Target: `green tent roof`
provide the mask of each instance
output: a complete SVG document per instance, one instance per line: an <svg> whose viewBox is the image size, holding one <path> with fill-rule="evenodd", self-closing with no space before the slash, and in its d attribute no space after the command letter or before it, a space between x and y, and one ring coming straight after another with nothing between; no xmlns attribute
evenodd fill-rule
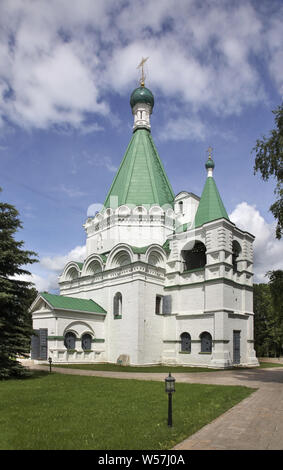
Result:
<svg viewBox="0 0 283 470"><path fill-rule="evenodd" d="M162 206L166 204L173 206L174 194L153 141L150 131L143 129L137 129L133 134L123 159L106 198L104 207L110 207L110 197L118 197L118 207L124 204L139 205L157 205Z"/></svg>
<svg viewBox="0 0 283 470"><path fill-rule="evenodd" d="M46 293L39 293L51 306L57 309L61 309L86 312L106 314L107 312L99 305L91 299L86 299L76 298Z"/></svg>
<svg viewBox="0 0 283 470"><path fill-rule="evenodd" d="M201 197L195 218L195 227L198 227L208 222L221 218L225 218L229 220L228 215L222 201L213 177L207 177L206 181Z"/></svg>

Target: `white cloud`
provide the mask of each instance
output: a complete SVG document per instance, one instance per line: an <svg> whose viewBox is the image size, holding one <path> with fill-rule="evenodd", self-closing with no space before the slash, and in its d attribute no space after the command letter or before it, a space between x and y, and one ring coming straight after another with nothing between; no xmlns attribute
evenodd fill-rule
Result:
<svg viewBox="0 0 283 470"><path fill-rule="evenodd" d="M43 257L40 261L41 266L49 270L55 271L61 273L65 265L70 261L74 261L83 262L86 256L86 246L77 246L65 255L60 255L52 257Z"/></svg>
<svg viewBox="0 0 283 470"><path fill-rule="evenodd" d="M275 18L271 18L271 22L270 27L267 32L267 40L268 48L267 52L269 55L269 71L272 78L276 84L282 96L283 94L283 71L282 67L283 59L283 36L282 32L283 14L283 10L282 8L281 15Z"/></svg>
<svg viewBox="0 0 283 470"><path fill-rule="evenodd" d="M205 139L206 135L206 131L205 126L198 118L192 119L182 117L175 119L169 119L166 123L161 129L157 135L157 138L163 141L170 140L196 140L201 141Z"/></svg>
<svg viewBox="0 0 283 470"><path fill-rule="evenodd" d="M268 11L268 18L262 7L257 9L252 1L229 2L220 0L214 2L191 0L179 0L177 9L171 0L149 1L83 0L79 2L64 0L49 0L47 9L44 0L1 0L0 9L0 120L3 126L3 115L12 122L29 129L35 127L46 129L55 125L69 125L84 132L101 130L101 125L92 119L92 124L88 129L86 119L89 114L108 116L112 120L107 97L109 90L128 95L138 78L137 64L142 56L149 56L147 84L155 90L183 105L188 104L194 112L207 108L216 114L227 115L241 112L244 108L267 99L261 72L257 64L269 71L279 92L283 82L281 66L283 38L282 29L283 10L280 6Z"/></svg>
<svg viewBox="0 0 283 470"><path fill-rule="evenodd" d="M267 223L255 206L251 206L247 202L239 203L234 210L229 216L230 220L236 224L240 228L252 234L256 237L254 243L254 264L255 282L267 282L266 273L270 270L282 269L283 240L278 241L275 237L275 223L271 224Z"/></svg>
<svg viewBox="0 0 283 470"><path fill-rule="evenodd" d="M33 283L38 292L41 292L53 290L57 290L58 288L58 274L56 273L46 273L46 274L42 276L34 273L29 274L31 275L27 275L27 274L15 276L15 279L17 279L28 282Z"/></svg>
<svg viewBox="0 0 283 470"><path fill-rule="evenodd" d="M66 264L70 261L74 261L83 262L86 256L86 246L77 246L65 255L59 255L51 257L44 257L41 259L39 264L35 265L28 269L31 273L31 275L25 275L17 276L17 278L25 281L34 283L36 288L39 292L46 291L58 291L59 287L58 282L59 277L63 270Z"/></svg>

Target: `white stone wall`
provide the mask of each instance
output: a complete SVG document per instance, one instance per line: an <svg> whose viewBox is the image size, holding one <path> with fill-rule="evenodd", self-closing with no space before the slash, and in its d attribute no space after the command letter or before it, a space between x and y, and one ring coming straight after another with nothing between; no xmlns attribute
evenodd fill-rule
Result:
<svg viewBox="0 0 283 470"><path fill-rule="evenodd" d="M86 247L88 256L94 253L102 253L112 250L118 243L127 243L133 246L142 247L155 243L162 245L173 231L174 227L174 212L170 207L162 208L158 206L148 207L141 206L132 208L127 206L121 206L116 209L109 208L103 213L99 213L93 218L89 218L84 226L87 233Z"/></svg>

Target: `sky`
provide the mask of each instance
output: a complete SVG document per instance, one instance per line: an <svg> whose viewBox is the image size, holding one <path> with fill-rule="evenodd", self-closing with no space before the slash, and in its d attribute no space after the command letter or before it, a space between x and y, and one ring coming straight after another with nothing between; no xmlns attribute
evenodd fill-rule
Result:
<svg viewBox="0 0 283 470"><path fill-rule="evenodd" d="M214 178L231 221L256 236L254 247L254 282L268 282L265 272L282 268L283 242L275 239L275 221L269 209L274 200L275 180L263 181L253 170L255 156L253 149L257 140L269 135L274 126L274 110L282 103L283 85L283 2L278 0L61 0L0 0L0 126L1 200L14 205L19 212L23 227L17 234L17 239L25 241L24 248L37 252L39 262L28 267L31 280L39 291L57 292L58 278L68 260L82 261L85 257L85 232L83 226L89 213L103 203L131 137L133 121L129 102L131 93L139 84L140 73L137 67L142 57L149 57L145 65L146 85L153 93L155 101L151 122L152 135L175 194L183 190L201 195L206 179L205 164L208 146L212 146L215 165Z"/></svg>

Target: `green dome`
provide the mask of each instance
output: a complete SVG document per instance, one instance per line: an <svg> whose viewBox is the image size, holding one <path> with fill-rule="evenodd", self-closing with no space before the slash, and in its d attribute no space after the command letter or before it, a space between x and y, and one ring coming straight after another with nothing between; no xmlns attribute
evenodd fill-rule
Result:
<svg viewBox="0 0 283 470"><path fill-rule="evenodd" d="M210 158L209 158L206 163L205 165L206 169L212 168L212 170L215 166L214 161Z"/></svg>
<svg viewBox="0 0 283 470"><path fill-rule="evenodd" d="M138 103L145 103L149 104L153 109L154 103L154 98L152 93L148 88L140 86L141 87L137 88L132 92L130 100L130 104L132 108Z"/></svg>

